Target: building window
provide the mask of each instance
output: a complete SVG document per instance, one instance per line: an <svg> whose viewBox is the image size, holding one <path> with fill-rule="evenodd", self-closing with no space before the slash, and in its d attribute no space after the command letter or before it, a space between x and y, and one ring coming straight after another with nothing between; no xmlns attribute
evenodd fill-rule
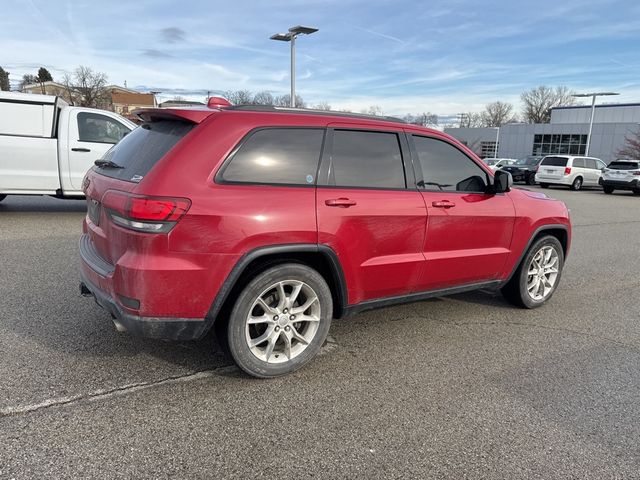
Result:
<svg viewBox="0 0 640 480"><path fill-rule="evenodd" d="M481 141L480 158L493 158L497 156L497 150L495 141Z"/></svg>
<svg viewBox="0 0 640 480"><path fill-rule="evenodd" d="M534 155L565 154L572 155L584 155L586 151L587 135L575 134L535 134L532 153Z"/></svg>

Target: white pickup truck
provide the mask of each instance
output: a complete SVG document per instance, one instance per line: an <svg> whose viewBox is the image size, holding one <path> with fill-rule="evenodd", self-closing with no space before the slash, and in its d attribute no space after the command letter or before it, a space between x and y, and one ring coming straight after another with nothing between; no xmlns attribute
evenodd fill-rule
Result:
<svg viewBox="0 0 640 480"><path fill-rule="evenodd" d="M114 113L96 109L70 106L63 99L54 96L8 92L0 92L0 202L11 194L49 195L61 198L83 197L82 184L84 175L97 159L101 158L109 148L136 127L134 123Z"/></svg>

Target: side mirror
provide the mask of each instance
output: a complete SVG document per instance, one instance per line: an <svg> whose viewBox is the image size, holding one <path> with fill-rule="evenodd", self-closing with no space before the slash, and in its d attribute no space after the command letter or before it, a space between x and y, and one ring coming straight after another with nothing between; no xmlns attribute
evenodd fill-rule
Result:
<svg viewBox="0 0 640 480"><path fill-rule="evenodd" d="M493 189L494 193L502 193L509 192L513 184L513 180L512 175L508 171L502 170L497 170L494 174L494 180Z"/></svg>

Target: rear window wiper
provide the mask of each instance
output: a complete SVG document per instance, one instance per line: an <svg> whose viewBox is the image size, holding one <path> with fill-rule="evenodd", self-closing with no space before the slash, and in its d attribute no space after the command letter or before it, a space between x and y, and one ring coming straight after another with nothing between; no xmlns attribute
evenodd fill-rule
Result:
<svg viewBox="0 0 640 480"><path fill-rule="evenodd" d="M99 160L95 160L94 164L99 167L102 168L126 168L110 160L97 159Z"/></svg>

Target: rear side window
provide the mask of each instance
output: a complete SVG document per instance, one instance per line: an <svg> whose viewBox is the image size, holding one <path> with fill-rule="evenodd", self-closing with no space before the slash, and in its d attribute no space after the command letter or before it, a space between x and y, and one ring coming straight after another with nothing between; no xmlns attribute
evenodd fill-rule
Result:
<svg viewBox="0 0 640 480"><path fill-rule="evenodd" d="M418 186L425 190L442 191L485 192L487 185L487 175L477 164L462 152L449 143L433 138L414 136L413 138L424 180Z"/></svg>
<svg viewBox="0 0 640 480"><path fill-rule="evenodd" d="M607 168L615 170L635 170L640 169L640 162L618 161L614 161L609 164Z"/></svg>
<svg viewBox="0 0 640 480"><path fill-rule="evenodd" d="M565 157L547 156L542 160L541 165L550 166L558 166L565 167L567 164L568 159ZM576 163L577 159L575 160L574 161L574 166L579 167Z"/></svg>
<svg viewBox="0 0 640 480"><path fill-rule="evenodd" d="M586 167L586 168L591 169L598 169L597 164L595 159L587 158L589 159L585 159Z"/></svg>
<svg viewBox="0 0 640 480"><path fill-rule="evenodd" d="M575 158L572 163L573 167L578 168L585 168L585 159L583 158Z"/></svg>
<svg viewBox="0 0 640 480"><path fill-rule="evenodd" d="M394 188L406 188L402 158L398 135L394 133L362 131L336 130L333 135L333 144L329 176L331 185L346 187Z"/></svg>
<svg viewBox="0 0 640 480"><path fill-rule="evenodd" d="M300 185L314 185L324 137L324 129L284 128L270 128L256 131L247 138L232 156L229 162L222 171L222 180L230 182Z"/></svg>
<svg viewBox="0 0 640 480"><path fill-rule="evenodd" d="M97 172L110 177L128 181L139 182L167 152L194 127L192 123L168 120L163 120L143 124L124 137L121 141L108 150L102 160L110 161L124 168L97 168Z"/></svg>

